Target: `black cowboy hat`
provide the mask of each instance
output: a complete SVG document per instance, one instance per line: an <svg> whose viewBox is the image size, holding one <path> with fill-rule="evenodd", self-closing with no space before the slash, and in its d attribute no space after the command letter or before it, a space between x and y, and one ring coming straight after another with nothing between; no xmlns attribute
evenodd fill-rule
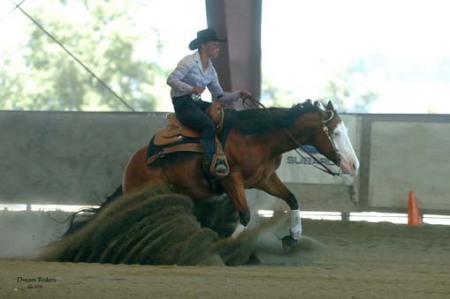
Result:
<svg viewBox="0 0 450 299"><path fill-rule="evenodd" d="M197 38L191 41L189 45L189 50L194 50L198 48L202 43L205 43L210 41L214 41L223 42L227 40L225 39L221 39L217 37L216 31L212 28L208 28L204 30L202 30L197 32Z"/></svg>

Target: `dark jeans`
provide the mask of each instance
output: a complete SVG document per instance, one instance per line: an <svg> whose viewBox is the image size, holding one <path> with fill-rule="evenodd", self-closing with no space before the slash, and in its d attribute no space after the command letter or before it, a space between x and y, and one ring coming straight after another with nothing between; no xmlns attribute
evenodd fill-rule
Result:
<svg viewBox="0 0 450 299"><path fill-rule="evenodd" d="M180 97L172 98L175 113L178 119L184 124L201 132L201 141L204 147L208 161L211 161L215 150L215 144L214 140L215 136L215 127L213 122L209 116L205 112L207 108L212 104L201 100L197 101L192 100L190 95Z"/></svg>

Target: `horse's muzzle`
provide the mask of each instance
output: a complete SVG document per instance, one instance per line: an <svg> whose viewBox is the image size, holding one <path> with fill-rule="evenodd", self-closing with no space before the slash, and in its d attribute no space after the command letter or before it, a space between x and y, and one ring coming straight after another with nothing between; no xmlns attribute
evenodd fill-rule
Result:
<svg viewBox="0 0 450 299"><path fill-rule="evenodd" d="M351 160L349 161L340 161L340 163L339 165L343 173L351 176L355 176L358 174L359 168L359 161L357 160Z"/></svg>

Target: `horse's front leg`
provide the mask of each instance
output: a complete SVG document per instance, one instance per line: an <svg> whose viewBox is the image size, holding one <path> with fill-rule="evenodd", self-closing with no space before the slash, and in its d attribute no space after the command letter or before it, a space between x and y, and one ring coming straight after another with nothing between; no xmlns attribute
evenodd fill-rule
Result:
<svg viewBox="0 0 450 299"><path fill-rule="evenodd" d="M221 184L227 194L233 205L235 209L239 214L239 222L231 236L232 238L236 237L244 231L250 221L250 212L248 204L245 193L242 176L238 173L230 173L228 176L221 180Z"/></svg>
<svg viewBox="0 0 450 299"><path fill-rule="evenodd" d="M264 182L257 186L257 188L264 191L269 194L280 198L286 202L290 209L290 227L289 231L291 240L286 239L282 241L289 242L295 242L301 237L302 231L302 227L300 211L299 205L297 200L295 196L284 184L275 172L267 178Z"/></svg>

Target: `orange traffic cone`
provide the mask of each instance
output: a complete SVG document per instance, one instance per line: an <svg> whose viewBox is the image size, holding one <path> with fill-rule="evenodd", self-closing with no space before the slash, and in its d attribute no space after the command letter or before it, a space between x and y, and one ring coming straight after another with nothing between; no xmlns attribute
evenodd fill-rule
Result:
<svg viewBox="0 0 450 299"><path fill-rule="evenodd" d="M408 206L408 225L411 226L418 226L422 225L422 219L420 214L419 211L415 195L413 191L409 191Z"/></svg>

